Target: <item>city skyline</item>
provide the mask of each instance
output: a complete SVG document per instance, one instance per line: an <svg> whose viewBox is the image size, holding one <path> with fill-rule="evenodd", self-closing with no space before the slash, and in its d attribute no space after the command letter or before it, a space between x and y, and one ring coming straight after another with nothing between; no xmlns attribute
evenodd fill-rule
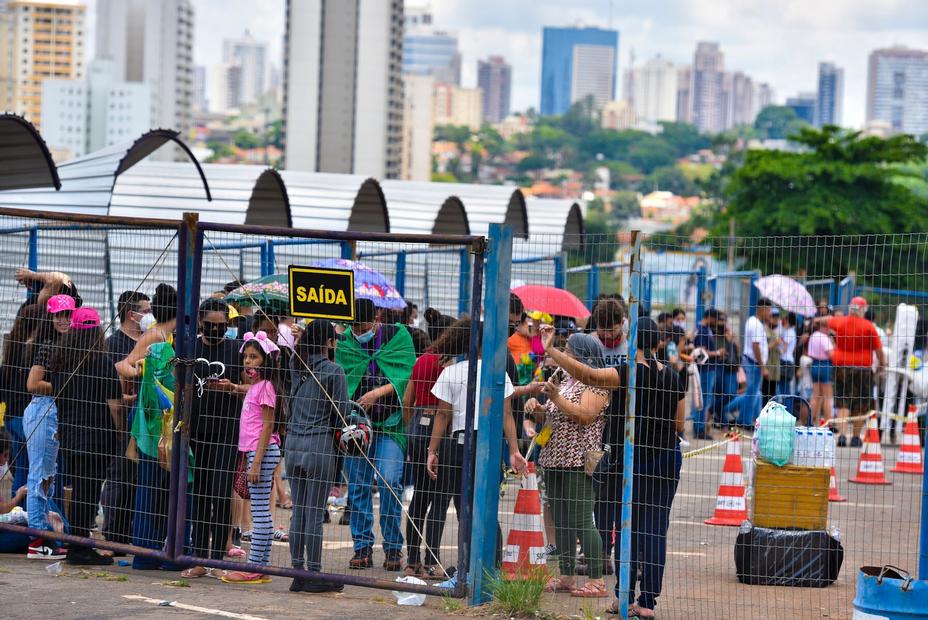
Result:
<svg viewBox="0 0 928 620"><path fill-rule="evenodd" d="M918 27L928 21L928 6L918 0L833 0L809 12L807 3L796 0L733 0L712 4L689 0L653 0L614 7L611 27L620 32L618 71L628 69L630 49L641 61L659 54L678 65L691 62L697 41L717 41L725 54L727 64L750 75L756 82L770 82L781 105L787 96L812 89L817 82L819 62L832 62L845 69L843 120L848 126L861 127L865 121L868 55L874 50L899 44L924 49L924 31ZM477 84L477 59L491 55L503 55L512 65L512 110L537 109L540 89L542 27L547 26L573 26L579 24L609 28L609 0L577 0L568 6L549 0L515 0L492 4L483 0L443 0L431 3L436 27L456 30L462 56L462 85L469 88ZM281 61L285 0L193 0L197 18L195 26L195 63L207 66L221 62L222 38L236 38L247 26L258 40L267 42L270 61L279 68ZM93 32L95 0L88 0L88 23ZM424 0L409 6L429 4Z"/></svg>

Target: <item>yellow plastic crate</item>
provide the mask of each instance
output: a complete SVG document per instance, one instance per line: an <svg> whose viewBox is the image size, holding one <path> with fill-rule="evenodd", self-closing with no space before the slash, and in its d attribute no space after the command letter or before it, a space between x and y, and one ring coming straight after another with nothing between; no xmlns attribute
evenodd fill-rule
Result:
<svg viewBox="0 0 928 620"><path fill-rule="evenodd" d="M757 461L755 465L752 520L755 526L770 528L794 528L810 530L823 530L827 528L828 514L828 499L830 479L830 467L804 467L788 465L783 467L778 467L762 461Z"/></svg>

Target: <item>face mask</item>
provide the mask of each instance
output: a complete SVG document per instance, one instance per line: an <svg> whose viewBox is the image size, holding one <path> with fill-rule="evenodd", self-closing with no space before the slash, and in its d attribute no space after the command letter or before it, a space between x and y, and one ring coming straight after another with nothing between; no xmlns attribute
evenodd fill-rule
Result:
<svg viewBox="0 0 928 620"><path fill-rule="evenodd" d="M9 470L9 465L7 464L3 464L5 465L0 465L0 480L2 480L7 474Z"/></svg>
<svg viewBox="0 0 928 620"><path fill-rule="evenodd" d="M235 340L238 336L238 327L229 327L225 333L225 338Z"/></svg>
<svg viewBox="0 0 928 620"><path fill-rule="evenodd" d="M142 316L142 317L139 321L139 325L142 332L146 331L154 325L156 321L153 315L150 313Z"/></svg>
<svg viewBox="0 0 928 620"><path fill-rule="evenodd" d="M359 344L367 344L373 339L374 335L374 328L356 337Z"/></svg>
<svg viewBox="0 0 928 620"><path fill-rule="evenodd" d="M416 329L421 329L422 323L422 318L417 316L416 318L412 319L411 324L412 327Z"/></svg>
<svg viewBox="0 0 928 620"><path fill-rule="evenodd" d="M614 348L622 343L623 338L621 335L613 338L604 338L602 341L604 346L608 348Z"/></svg>
<svg viewBox="0 0 928 620"><path fill-rule="evenodd" d="M686 321L684 320L682 321L673 321L673 325L679 328L684 329L685 329L686 325Z"/></svg>
<svg viewBox="0 0 928 620"><path fill-rule="evenodd" d="M204 343L214 345L222 341L225 337L228 327L223 324L204 323L202 326L202 332Z"/></svg>

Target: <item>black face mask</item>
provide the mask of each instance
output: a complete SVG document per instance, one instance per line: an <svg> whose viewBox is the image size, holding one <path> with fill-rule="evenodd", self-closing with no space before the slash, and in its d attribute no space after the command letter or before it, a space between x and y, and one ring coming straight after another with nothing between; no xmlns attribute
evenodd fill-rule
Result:
<svg viewBox="0 0 928 620"><path fill-rule="evenodd" d="M216 345L220 343L224 340L228 325L224 323L202 323L202 333L204 343L208 345Z"/></svg>

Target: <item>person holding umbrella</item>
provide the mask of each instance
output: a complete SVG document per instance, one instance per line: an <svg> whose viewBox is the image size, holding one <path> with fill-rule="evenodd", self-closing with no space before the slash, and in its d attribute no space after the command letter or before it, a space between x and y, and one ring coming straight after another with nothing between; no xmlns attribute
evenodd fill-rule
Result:
<svg viewBox="0 0 928 620"><path fill-rule="evenodd" d="M357 298L355 302L355 318L344 334L345 338L336 351L336 362L345 370L349 396L363 407L373 424L375 435L367 455L346 457L345 468L349 484L350 524L355 553L348 567L357 570L373 567L373 535L372 490L376 466L377 480L380 491L380 525L384 540L383 546L386 557L382 567L389 571L402 570L401 498L406 444L406 434L400 398L405 392L416 358L411 336L405 326L383 324L373 302L369 299Z"/></svg>

